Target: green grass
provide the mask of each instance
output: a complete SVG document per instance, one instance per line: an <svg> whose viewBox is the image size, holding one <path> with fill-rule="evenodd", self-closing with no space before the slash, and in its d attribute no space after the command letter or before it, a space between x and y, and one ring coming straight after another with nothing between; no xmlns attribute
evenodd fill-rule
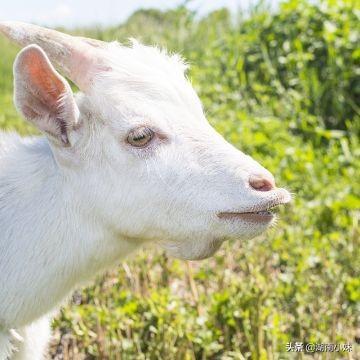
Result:
<svg viewBox="0 0 360 360"><path fill-rule="evenodd" d="M77 32L102 39L124 41L131 36L181 52L191 64L189 75L205 106L209 120L228 140L252 156L274 173L279 185L289 188L295 195L294 203L281 211L278 226L253 241L227 243L214 258L199 262L185 262L168 258L159 249L143 252L97 280L96 285L77 291L70 306L64 308L53 324L55 336L52 348L53 356L75 359L278 359L297 358L294 353L286 353L286 342L294 341L325 343L352 343L353 353L318 354L319 358L355 358L359 348L355 343L359 312L360 290L359 265L360 254L359 229L360 189L359 102L360 94L359 7L356 1L321 1L319 7L304 1L290 1L282 4L278 12L271 13L261 6L254 9L249 16L235 19L225 10L215 12L202 19L182 7L166 12L153 10L136 12L124 25L106 29L84 29ZM0 127L19 131L24 134L34 131L18 118L12 104L12 81L11 68L16 49L1 39L0 78Z"/></svg>

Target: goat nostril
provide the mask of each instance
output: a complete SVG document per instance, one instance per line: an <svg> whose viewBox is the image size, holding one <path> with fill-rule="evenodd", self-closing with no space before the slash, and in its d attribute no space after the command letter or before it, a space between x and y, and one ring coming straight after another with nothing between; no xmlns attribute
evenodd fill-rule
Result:
<svg viewBox="0 0 360 360"><path fill-rule="evenodd" d="M275 188L275 184L273 179L269 178L265 178L264 176L260 175L251 175L249 179L249 183L252 188L258 191L269 191L274 189Z"/></svg>

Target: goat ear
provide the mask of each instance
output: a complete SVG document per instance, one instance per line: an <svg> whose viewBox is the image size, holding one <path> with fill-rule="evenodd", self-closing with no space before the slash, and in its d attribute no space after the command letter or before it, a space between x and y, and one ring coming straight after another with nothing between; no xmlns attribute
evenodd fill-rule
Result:
<svg viewBox="0 0 360 360"><path fill-rule="evenodd" d="M76 127L78 123L79 111L75 102L71 88L67 82L53 67L44 51L38 45L29 45L22 50L18 55L14 64L14 101L17 108L29 122L33 123L39 130L48 135L51 140L59 145L66 146L70 146L68 134L70 130Z"/></svg>

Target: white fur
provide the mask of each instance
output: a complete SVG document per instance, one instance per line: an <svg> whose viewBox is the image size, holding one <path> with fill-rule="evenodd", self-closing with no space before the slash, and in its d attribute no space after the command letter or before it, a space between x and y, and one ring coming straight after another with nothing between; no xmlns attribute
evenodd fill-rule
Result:
<svg viewBox="0 0 360 360"><path fill-rule="evenodd" d="M252 238L265 230L269 224L248 222L244 220L222 220L216 214L226 211L247 212L262 208L266 205L287 201L289 196L286 190L256 191L249 186L249 176L256 173L271 180L271 174L252 159L229 144L211 128L205 118L198 98L184 74L184 65L178 57L168 55L155 48L147 47L134 42L130 48L113 43L105 46L99 50L107 69L96 73L90 89L76 97L76 110L80 113L79 126L67 130L70 146L62 146L50 137L21 138L14 134L0 134L0 360L9 355L11 346L19 350L13 354L18 359L40 359L48 337L48 326L44 316L58 307L76 286L90 280L99 272L111 266L131 252L148 242L158 243L175 256L186 259L199 259L212 255L225 239L241 239ZM145 125L161 135L146 149L134 149L125 140L130 129ZM21 100L27 96L25 87L20 95L17 106L21 108ZM21 338L11 341L11 334L14 330ZM15 71L15 79L22 80L23 73ZM66 107L63 116L66 121Z"/></svg>

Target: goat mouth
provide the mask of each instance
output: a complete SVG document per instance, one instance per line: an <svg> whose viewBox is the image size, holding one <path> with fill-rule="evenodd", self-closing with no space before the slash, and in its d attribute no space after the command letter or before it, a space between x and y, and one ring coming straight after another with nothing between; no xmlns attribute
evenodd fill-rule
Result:
<svg viewBox="0 0 360 360"><path fill-rule="evenodd" d="M274 201L269 204L257 207L248 211L243 212L231 211L221 212L217 214L218 218L226 220L235 220L237 219L255 223L267 223L274 219L276 215L274 211L279 205L285 204L290 201L290 196L285 198Z"/></svg>
<svg viewBox="0 0 360 360"><path fill-rule="evenodd" d="M229 220L234 219L241 219L247 221L259 223L272 221L271 220L275 217L273 210L274 207L268 209L252 212L224 212L218 213L218 217L221 219Z"/></svg>

